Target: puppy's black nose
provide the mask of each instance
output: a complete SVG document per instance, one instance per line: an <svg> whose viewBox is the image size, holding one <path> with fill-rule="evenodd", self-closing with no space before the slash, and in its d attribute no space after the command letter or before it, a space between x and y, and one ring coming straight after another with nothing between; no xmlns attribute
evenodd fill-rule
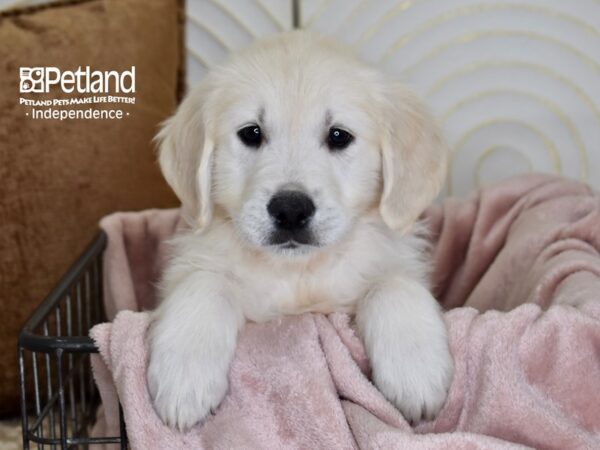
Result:
<svg viewBox="0 0 600 450"><path fill-rule="evenodd" d="M299 191L284 190L278 192L272 197L267 206L268 213L273 217L276 227L280 229L292 231L299 230L305 228L308 224L315 212L315 205L309 196Z"/></svg>

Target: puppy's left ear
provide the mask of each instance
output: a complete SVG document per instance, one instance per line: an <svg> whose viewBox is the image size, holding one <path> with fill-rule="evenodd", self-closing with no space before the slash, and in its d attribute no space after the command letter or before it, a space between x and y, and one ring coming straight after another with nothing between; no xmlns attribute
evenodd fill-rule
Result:
<svg viewBox="0 0 600 450"><path fill-rule="evenodd" d="M388 103L387 114L387 126L383 133L382 148L382 161L383 189L379 207L380 214L388 227L404 233L410 230L420 215L439 193L446 174L447 147L436 124L425 106L415 95L402 85L391 85L387 98Z"/></svg>

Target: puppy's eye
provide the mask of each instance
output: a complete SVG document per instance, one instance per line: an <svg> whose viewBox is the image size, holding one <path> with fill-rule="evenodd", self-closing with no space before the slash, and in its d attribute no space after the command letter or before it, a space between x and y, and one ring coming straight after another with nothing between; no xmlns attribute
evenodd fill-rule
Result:
<svg viewBox="0 0 600 450"><path fill-rule="evenodd" d="M240 139L246 146L251 147L257 148L262 144L263 139L260 127L257 125L251 125L243 128L238 131L237 134Z"/></svg>
<svg viewBox="0 0 600 450"><path fill-rule="evenodd" d="M340 128L332 127L329 131L327 139L327 145L331 151L335 151L342 150L346 148L353 142L354 138L350 133Z"/></svg>

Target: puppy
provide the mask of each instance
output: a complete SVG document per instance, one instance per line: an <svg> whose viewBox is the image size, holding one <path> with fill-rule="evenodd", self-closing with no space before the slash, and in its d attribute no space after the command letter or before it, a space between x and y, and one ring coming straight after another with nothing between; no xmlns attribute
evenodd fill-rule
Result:
<svg viewBox="0 0 600 450"><path fill-rule="evenodd" d="M327 39L295 31L257 43L212 72L189 95L159 133L159 162L166 179L182 202L182 212L191 228L173 238L174 255L166 268L160 285L161 303L154 313L149 335L150 360L146 379L156 411L165 423L185 431L218 407L228 388L228 372L239 332L246 321L264 322L283 314L347 312L353 314L371 363L374 384L411 422L433 418L443 405L454 372L441 310L428 288L424 241L414 233L418 217L437 194L445 176L446 147L427 110L406 88L387 79Z"/></svg>

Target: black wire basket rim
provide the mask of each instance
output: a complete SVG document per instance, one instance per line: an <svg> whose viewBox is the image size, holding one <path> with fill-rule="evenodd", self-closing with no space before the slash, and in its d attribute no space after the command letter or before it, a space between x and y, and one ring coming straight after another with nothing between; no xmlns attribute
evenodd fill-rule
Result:
<svg viewBox="0 0 600 450"><path fill-rule="evenodd" d="M95 256L103 252L107 243L107 235L103 230L99 230L95 236L78 258L69 268L64 277L57 283L44 300L31 315L23 327L18 338L18 347L36 352L49 353L55 353L59 351L85 353L98 353L98 349L92 338L86 336L47 336L40 334L35 331L48 317L67 292L78 280L79 275L93 263Z"/></svg>

